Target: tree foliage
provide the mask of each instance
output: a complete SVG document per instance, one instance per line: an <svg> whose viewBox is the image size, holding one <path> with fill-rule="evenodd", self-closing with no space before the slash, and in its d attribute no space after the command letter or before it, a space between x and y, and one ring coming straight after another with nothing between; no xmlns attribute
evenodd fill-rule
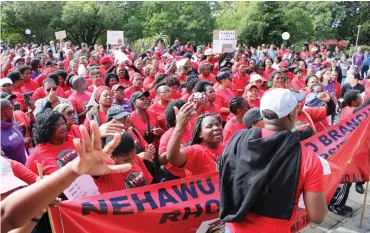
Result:
<svg viewBox="0 0 370 233"><path fill-rule="evenodd" d="M123 30L125 35L125 41L132 44L138 40L149 41L160 34L169 36L172 40L179 39L184 43L190 41L196 44L205 44L212 41L212 31L217 29L222 30L237 30L239 42L253 45L272 42L279 44L283 42L281 34L286 31L290 33L291 37L287 43L296 44L313 40L320 41L330 39L340 39L349 40L353 45L356 41L357 25L362 25L358 44L369 44L370 32L370 2L366 1L350 2L303 2L299 1L283 2L264 2L260 1L246 2L224 2L220 1L212 2L199 1L195 2L105 2L101 1L93 2L80 1L48 2L38 1L30 2L15 1L1 3L1 14L2 40L15 43L19 40L25 41L46 42L55 39L55 31L66 30L68 39L75 43L85 42L92 45L97 42L106 43L106 30ZM25 34L25 29L30 29L32 33L31 37Z"/></svg>

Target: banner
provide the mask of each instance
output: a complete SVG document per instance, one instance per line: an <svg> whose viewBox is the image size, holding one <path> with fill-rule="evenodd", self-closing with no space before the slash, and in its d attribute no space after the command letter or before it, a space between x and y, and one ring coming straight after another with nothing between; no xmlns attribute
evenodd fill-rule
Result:
<svg viewBox="0 0 370 233"><path fill-rule="evenodd" d="M118 44L123 44L124 38L124 32L122 31L107 31L107 44L115 45Z"/></svg>
<svg viewBox="0 0 370 233"><path fill-rule="evenodd" d="M230 53L235 51L237 44L237 35L236 31L228 31L214 30L213 33L213 52L216 53Z"/></svg>
<svg viewBox="0 0 370 233"><path fill-rule="evenodd" d="M61 31L55 32L56 39L59 40L63 39L67 37L66 35L66 31L65 30Z"/></svg>
<svg viewBox="0 0 370 233"><path fill-rule="evenodd" d="M167 232L186 233L194 232L198 233L215 232L224 232L224 225L219 219L219 182L218 173L213 173L147 186L62 202L60 206L51 208L54 222L57 233L72 232L76 233L99 232L125 232L140 233L144 232L161 233ZM315 156L319 155L329 161L322 159L324 173L324 184L327 202L331 199L339 183L357 180L368 180L369 174L370 126L370 106L351 117L329 128L327 132L320 133L302 142L302 153ZM297 232L308 225L310 220L304 207L301 203L291 223L291 233ZM350 177L348 181L346 176Z"/></svg>

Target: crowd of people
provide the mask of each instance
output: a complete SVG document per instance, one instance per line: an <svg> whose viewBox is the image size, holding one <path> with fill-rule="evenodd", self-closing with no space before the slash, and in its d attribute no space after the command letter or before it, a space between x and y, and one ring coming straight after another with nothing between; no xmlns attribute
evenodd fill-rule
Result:
<svg viewBox="0 0 370 233"><path fill-rule="evenodd" d="M340 215L347 215L353 211L346 203L351 183L338 188L331 202L326 204L323 183L323 170L319 158L314 156L301 156L299 142L329 128L340 120L345 119L370 104L370 54L359 47L350 59L337 47L332 51L319 43L306 44L299 52L297 48L264 44L256 47L239 45L233 53L214 53L212 44L196 47L189 42L184 45L177 39L172 45L165 49L161 41L153 41L153 46L146 51L134 52L129 46L115 45L108 47L100 45L89 46L85 43L75 46L69 42L51 43L47 47L34 44L19 44L12 48L3 48L0 85L1 93L1 169L2 229L8 230L18 228L19 232L41 232L42 226L40 219L46 206L57 196L66 199L61 193L80 174L90 174L101 193L117 191L208 173L220 171L221 198L220 215L230 232L288 232L302 192L309 217L315 223L323 222L328 210ZM20 203L33 209L22 214L16 208ZM48 177L38 182L38 163L42 168L42 174ZM364 193L363 183L356 183L356 192ZM18 220L14 220L11 214L18 214ZM40 194L49 188L54 190Z"/></svg>

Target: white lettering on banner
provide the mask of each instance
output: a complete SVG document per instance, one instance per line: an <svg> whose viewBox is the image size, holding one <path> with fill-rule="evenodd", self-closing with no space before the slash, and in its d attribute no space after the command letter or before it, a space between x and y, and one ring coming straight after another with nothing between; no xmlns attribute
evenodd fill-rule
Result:
<svg viewBox="0 0 370 233"><path fill-rule="evenodd" d="M216 53L227 53L234 52L236 48L237 44L237 35L236 31L222 31L216 30L214 31L213 32L213 52Z"/></svg>
<svg viewBox="0 0 370 233"><path fill-rule="evenodd" d="M83 175L79 177L63 192L69 200L80 199L80 198L92 196L100 194L96 185L91 176L87 175Z"/></svg>
<svg viewBox="0 0 370 233"><path fill-rule="evenodd" d="M115 45L118 44L123 44L124 38L124 32L122 31L107 31L107 44Z"/></svg>

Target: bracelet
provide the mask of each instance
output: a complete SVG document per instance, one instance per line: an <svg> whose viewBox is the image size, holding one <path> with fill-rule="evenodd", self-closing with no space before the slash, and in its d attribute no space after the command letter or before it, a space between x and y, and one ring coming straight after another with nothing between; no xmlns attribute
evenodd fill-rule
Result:
<svg viewBox="0 0 370 233"><path fill-rule="evenodd" d="M33 217L31 221L34 222L38 223L40 219L41 218L38 218L34 217L34 219Z"/></svg>

